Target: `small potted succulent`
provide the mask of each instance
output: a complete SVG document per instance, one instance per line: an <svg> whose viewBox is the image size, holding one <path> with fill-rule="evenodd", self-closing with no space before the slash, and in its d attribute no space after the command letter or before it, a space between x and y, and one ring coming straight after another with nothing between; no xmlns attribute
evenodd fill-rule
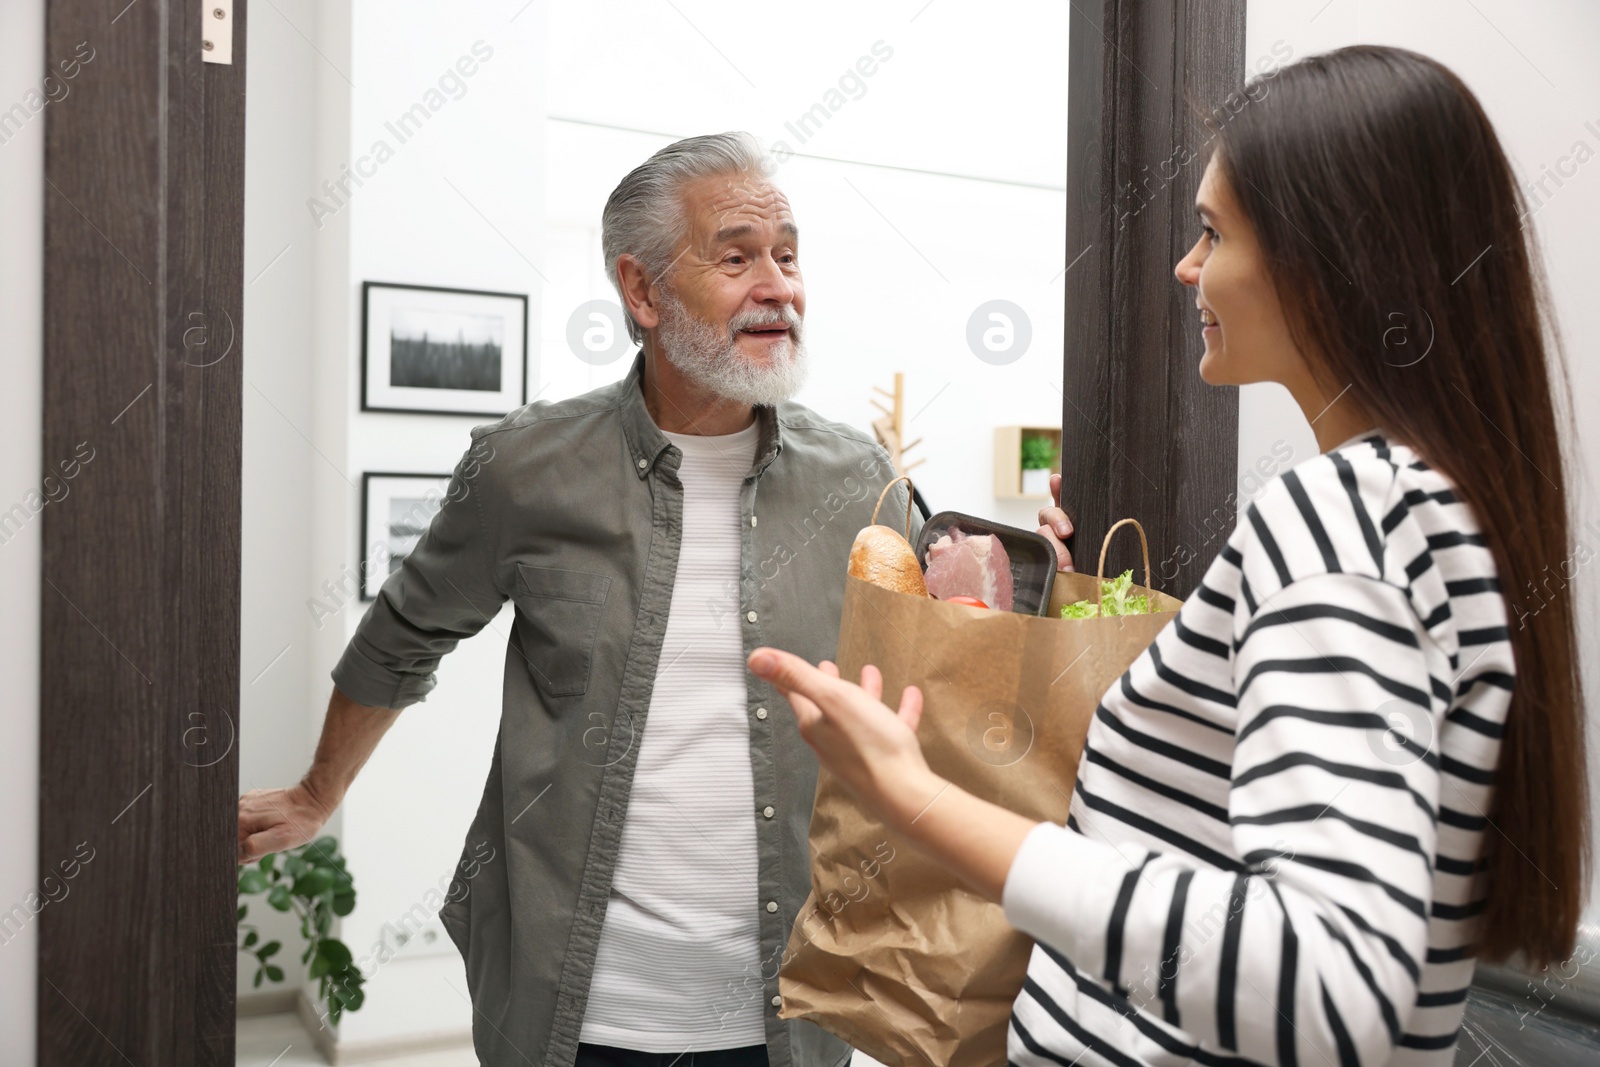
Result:
<svg viewBox="0 0 1600 1067"><path fill-rule="evenodd" d="M1049 479L1060 450L1049 437L1038 435L1024 435L1020 441L1021 473L1021 492L1027 496L1049 496Z"/></svg>

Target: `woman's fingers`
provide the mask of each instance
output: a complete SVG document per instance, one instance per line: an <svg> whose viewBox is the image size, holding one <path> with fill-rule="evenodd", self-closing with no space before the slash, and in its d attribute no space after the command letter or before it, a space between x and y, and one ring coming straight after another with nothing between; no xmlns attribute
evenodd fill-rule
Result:
<svg viewBox="0 0 1600 1067"><path fill-rule="evenodd" d="M759 648L749 656L748 665L753 673L771 682L795 708L802 724L809 726L813 719L821 720L836 716L852 705L859 709L876 705L881 707L882 675L875 666L863 669L861 686L839 678L837 666L828 660L815 668L802 658L777 649Z"/></svg>
<svg viewBox="0 0 1600 1067"><path fill-rule="evenodd" d="M800 656L764 646L751 652L747 664L754 674L771 682L794 709L804 740L816 752L820 764L842 780L872 807L883 808L882 785L927 768L915 735L924 703L920 689L907 685L901 693L898 713L877 698L883 687L883 673L873 666L863 667L860 685L843 679L831 663L815 668Z"/></svg>
<svg viewBox="0 0 1600 1067"><path fill-rule="evenodd" d="M1053 527L1046 525L1040 525L1036 531L1050 541L1056 552L1058 571L1073 571L1074 567L1071 554L1064 542L1055 532Z"/></svg>
<svg viewBox="0 0 1600 1067"><path fill-rule="evenodd" d="M1073 571L1072 557L1065 544L1066 538L1070 537L1074 528L1072 522L1060 505L1061 495L1061 474L1052 474L1050 480L1051 493L1054 505L1040 509L1038 516L1038 532L1049 540L1056 549L1059 570Z"/></svg>
<svg viewBox="0 0 1600 1067"><path fill-rule="evenodd" d="M898 714L911 730L916 731L920 722L923 705L922 693L918 687L913 685L907 685L902 692Z"/></svg>
<svg viewBox="0 0 1600 1067"><path fill-rule="evenodd" d="M747 663L753 673L771 682L785 697L794 708L802 726L809 727L813 721L826 718L855 703L864 708L868 703L881 705L884 683L882 672L874 665L866 665L862 668L860 685L856 685L842 679L835 663L825 660L815 668L802 658L780 650L764 647L753 651ZM920 719L923 701L922 692L915 686L906 686L901 693L899 715L914 731Z"/></svg>
<svg viewBox="0 0 1600 1067"><path fill-rule="evenodd" d="M863 666L861 673L860 686L873 700L881 700L883 691L883 680L881 672L874 666L869 664Z"/></svg>
<svg viewBox="0 0 1600 1067"><path fill-rule="evenodd" d="M1050 527L1058 537L1064 539L1072 534L1074 526L1063 509L1061 502L1061 474L1052 474L1050 478L1050 491L1053 504L1039 510L1038 517L1039 525Z"/></svg>
<svg viewBox="0 0 1600 1067"><path fill-rule="evenodd" d="M785 691L784 695L793 710L802 733L810 730L813 725L822 721L824 717L821 709L809 699L795 692Z"/></svg>
<svg viewBox="0 0 1600 1067"><path fill-rule="evenodd" d="M837 675L837 668L830 663L834 670L831 675L793 654L776 649L762 647L752 652L747 663L753 673L769 681L793 702L795 693L815 703L825 701L830 697L837 699L839 686L843 685Z"/></svg>

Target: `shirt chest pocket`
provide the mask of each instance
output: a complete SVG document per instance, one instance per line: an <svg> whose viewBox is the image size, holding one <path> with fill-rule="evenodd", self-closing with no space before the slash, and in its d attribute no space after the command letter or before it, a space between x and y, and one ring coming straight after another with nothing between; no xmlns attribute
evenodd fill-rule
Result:
<svg viewBox="0 0 1600 1067"><path fill-rule="evenodd" d="M515 598L522 637L521 645L537 688L549 696L570 696L583 694L588 687L595 640L612 578L588 572L536 567L518 562L518 584Z"/></svg>

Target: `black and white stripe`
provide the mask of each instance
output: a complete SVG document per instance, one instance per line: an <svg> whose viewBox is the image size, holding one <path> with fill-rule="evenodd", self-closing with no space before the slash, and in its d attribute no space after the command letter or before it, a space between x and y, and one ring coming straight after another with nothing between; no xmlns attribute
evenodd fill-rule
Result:
<svg viewBox="0 0 1600 1067"><path fill-rule="evenodd" d="M1252 505L1175 621L1103 697L1091 727L1067 826L1042 825L1030 833L1009 874L1003 900L1008 918L1037 941L1012 1020L1008 1055L1014 1064L1449 1064L1460 1025L1484 891L1482 858L1493 779L1514 673L1504 604L1491 555L1472 515L1448 481L1405 446L1375 433L1309 461L1274 481Z"/></svg>

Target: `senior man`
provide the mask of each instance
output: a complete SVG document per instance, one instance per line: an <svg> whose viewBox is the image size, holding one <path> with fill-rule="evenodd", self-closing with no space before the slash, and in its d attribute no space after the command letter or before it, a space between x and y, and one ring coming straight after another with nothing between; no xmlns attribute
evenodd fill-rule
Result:
<svg viewBox="0 0 1600 1067"><path fill-rule="evenodd" d="M240 861L306 842L327 819L399 711L431 690L438 660L513 600L516 621L505 662L501 726L484 793L440 918L465 958L477 1053L485 1065L704 1067L835 1067L851 1048L808 1022L781 1020L777 974L793 922L809 891L807 836L818 766L776 690L746 671L745 656L760 644L792 649L813 662L834 655L849 547L893 473L887 455L865 435L788 401L804 377L804 298L795 221L753 138L734 132L672 143L622 179L603 209L603 255L641 351L625 379L566 401L535 403L475 430L440 510L412 553L384 584L333 672L334 689L312 767L299 785L240 798ZM903 482L884 505L891 516L907 513Z"/></svg>

